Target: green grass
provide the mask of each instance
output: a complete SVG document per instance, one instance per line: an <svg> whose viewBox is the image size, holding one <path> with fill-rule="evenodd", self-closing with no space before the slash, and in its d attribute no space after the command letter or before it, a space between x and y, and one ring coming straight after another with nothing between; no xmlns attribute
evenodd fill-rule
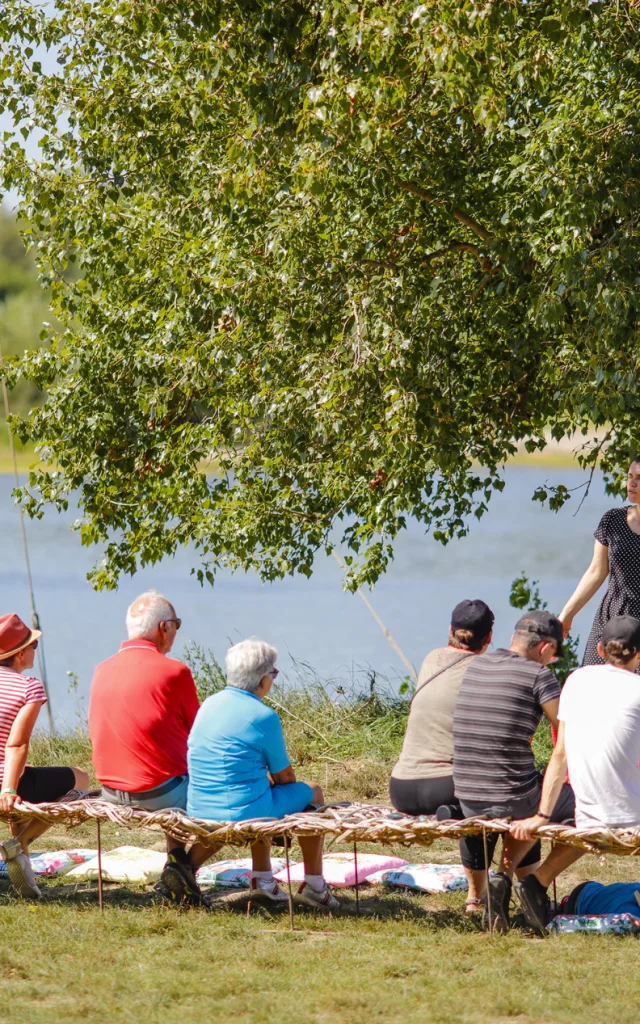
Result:
<svg viewBox="0 0 640 1024"><path fill-rule="evenodd" d="M329 1024L455 1022L584 1022L615 1017L617 1024L630 1024L638 1017L635 996L638 948L635 939L578 935L537 939L515 931L504 937L488 937L463 915L462 894L438 896L395 894L365 887L360 891L361 917L357 917L353 890L341 890L342 909L331 918L321 918L296 910L294 933L290 933L287 912L253 908L250 917L242 895L209 910L177 910L160 905L150 888L105 886L105 915L98 913L96 884L65 884L63 879L45 884L42 903L30 906L9 895L7 884L0 882L0 993L9 1020L21 1024L129 1021L199 1023L203 1020L258 1024L289 1021ZM589 855L567 873L562 892L584 878L631 879L638 873L633 859L609 857L604 867ZM95 844L94 826L81 826L68 835L57 826L38 841L39 849ZM106 825L103 845L163 845L152 832L132 833ZM409 859L457 861L455 844L437 843L430 849L394 850ZM245 851L225 849L218 856L244 855Z"/></svg>
<svg viewBox="0 0 640 1024"><path fill-rule="evenodd" d="M359 918L353 890L341 890L342 909L327 920L296 910L296 931L290 932L287 912L254 908L248 917L245 896L219 900L212 910L180 910L162 906L150 887L105 886L105 913L99 915L96 884L70 884L64 878L43 883L44 897L38 906L20 902L0 880L0 992L7 1020L18 1023L130 1021L169 1022L233 1021L237 1024L312 1024L460 1022L590 1022L615 1016L617 1024L636 1021L637 946L635 939L576 935L537 939L516 930L506 937L487 937L463 912L464 895L427 896L362 887ZM389 770L396 759L406 723L408 702L375 684L365 693L343 692L334 697L307 669L299 689L274 692L298 775L322 782L330 799L355 799L386 803ZM81 728L53 740L39 733L32 743L30 763L91 765L87 732ZM615 881L640 878L640 865L632 858L586 856L560 879L560 895L587 878ZM95 844L95 825L87 824L68 832L56 825L33 846L40 851ZM104 849L133 844L164 850L162 834L102 825ZM407 859L459 863L457 844L441 841L430 847L393 847L389 852ZM219 668L204 653L191 652L190 658L202 695L220 686ZM536 752L541 765L551 751L547 729L536 737ZM246 850L225 848L215 858L246 855ZM379 846L362 844L361 851L382 852Z"/></svg>

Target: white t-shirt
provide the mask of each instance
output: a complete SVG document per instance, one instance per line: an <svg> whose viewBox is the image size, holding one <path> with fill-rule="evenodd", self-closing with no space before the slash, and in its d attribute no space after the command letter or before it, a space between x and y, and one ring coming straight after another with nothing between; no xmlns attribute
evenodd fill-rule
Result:
<svg viewBox="0 0 640 1024"><path fill-rule="evenodd" d="M565 723L565 738L569 778L576 796L576 827L601 826L615 828L640 826L640 675L612 665L589 665L574 671L567 679L560 698L559 719Z"/></svg>

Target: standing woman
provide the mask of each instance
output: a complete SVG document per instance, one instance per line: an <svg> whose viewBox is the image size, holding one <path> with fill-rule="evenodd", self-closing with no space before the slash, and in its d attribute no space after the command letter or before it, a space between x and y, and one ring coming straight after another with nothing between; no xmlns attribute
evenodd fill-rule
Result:
<svg viewBox="0 0 640 1024"><path fill-rule="evenodd" d="M595 547L591 563L559 616L563 624L565 637L570 631L574 617L590 600L608 576L609 585L596 613L586 647L583 665L605 664L597 650L604 626L614 616L625 615L640 618L640 505L640 455L630 462L627 479L627 492L630 505L613 508L604 513L595 532Z"/></svg>

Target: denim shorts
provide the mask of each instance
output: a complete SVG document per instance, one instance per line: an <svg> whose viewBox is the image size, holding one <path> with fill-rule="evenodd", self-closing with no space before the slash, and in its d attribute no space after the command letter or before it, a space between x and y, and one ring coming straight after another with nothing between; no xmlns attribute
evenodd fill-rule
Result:
<svg viewBox="0 0 640 1024"><path fill-rule="evenodd" d="M270 793L272 804L272 815L276 818L282 818L286 815L301 812L313 801L313 789L306 782L298 782L282 785L277 784L272 787Z"/></svg>
<svg viewBox="0 0 640 1024"><path fill-rule="evenodd" d="M103 786L102 791L102 799L110 803L147 811L153 811L174 808L186 810L187 800L188 774L171 778L159 786L146 791L132 792L111 789Z"/></svg>

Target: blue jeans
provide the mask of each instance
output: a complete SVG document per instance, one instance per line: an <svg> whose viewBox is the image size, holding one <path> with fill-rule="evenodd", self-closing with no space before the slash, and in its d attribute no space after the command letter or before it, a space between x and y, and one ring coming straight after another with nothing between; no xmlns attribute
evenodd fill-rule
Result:
<svg viewBox="0 0 640 1024"><path fill-rule="evenodd" d="M176 808L186 811L188 779L188 774L171 778L159 786L146 791L132 792L111 789L103 786L102 791L102 799L110 803L119 805L130 806L140 810L151 811Z"/></svg>

